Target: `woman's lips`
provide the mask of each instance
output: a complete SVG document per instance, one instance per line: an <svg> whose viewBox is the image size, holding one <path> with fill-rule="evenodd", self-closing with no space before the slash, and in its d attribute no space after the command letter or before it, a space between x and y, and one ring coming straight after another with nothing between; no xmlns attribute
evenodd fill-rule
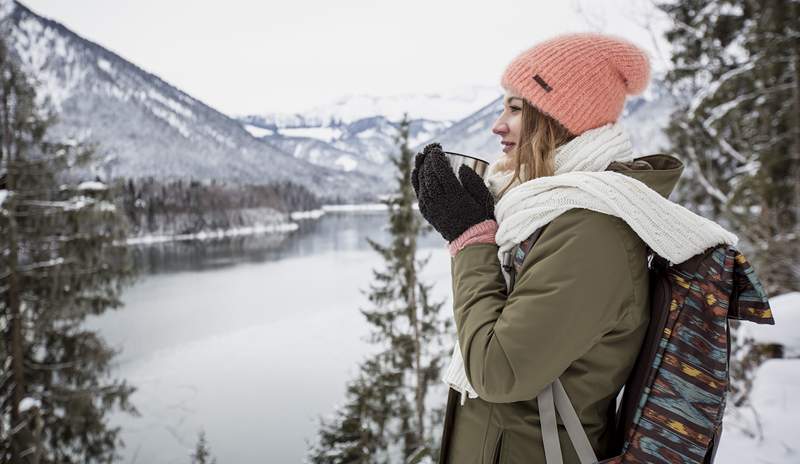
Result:
<svg viewBox="0 0 800 464"><path fill-rule="evenodd" d="M515 144L513 143L501 142L503 146L503 147L502 151L505 153L509 153L508 152Z"/></svg>

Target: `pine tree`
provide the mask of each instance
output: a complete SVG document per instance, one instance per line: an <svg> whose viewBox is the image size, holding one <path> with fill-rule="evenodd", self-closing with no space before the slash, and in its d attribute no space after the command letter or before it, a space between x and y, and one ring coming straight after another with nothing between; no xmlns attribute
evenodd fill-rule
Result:
<svg viewBox="0 0 800 464"><path fill-rule="evenodd" d="M386 246L368 238L369 245L382 256L385 268L373 271L374 281L365 292L373 308L360 310L373 328L369 338L369 342L382 348L361 366L359 379L348 387L347 403L339 409L332 420L322 424L319 443L309 450L309 458L313 464L355 462L383 463L418 462L426 457L434 458L438 451L438 437L433 434L442 419L442 409L428 409L426 403L430 386L439 384L442 364L450 353L439 349L452 324L451 318L440 318L442 302L432 302L429 296L432 286L419 281L419 274L430 258L417 259L417 236L431 230L414 208L415 196L410 180L414 154L409 147L409 122L406 116L400 123L396 140L400 155L390 158L397 171L395 195L382 201L388 207L391 242Z"/></svg>
<svg viewBox="0 0 800 464"><path fill-rule="evenodd" d="M435 412L427 411L425 402L429 386L437 384L446 354L434 347L440 345L452 322L450 318L440 318L443 302L433 303L429 301L430 286L419 281L419 274L431 256L417 261L417 238L421 232L430 230L413 206L416 199L411 183L411 176L414 154L409 147L409 122L406 114L399 124L396 142L400 148L398 156L390 158L397 171L396 183L398 187L395 195L382 201L389 210L389 228L391 243L385 246L368 238L369 245L383 257L385 269L373 271L375 281L370 287L368 298L375 308L360 311L374 327L369 341L388 346L387 366L394 372L403 373L404 381L390 398L399 427L386 441L402 443L402 454L404 462L413 457L419 458L432 454L435 449L432 428L441 419Z"/></svg>
<svg viewBox="0 0 800 464"><path fill-rule="evenodd" d="M687 157L687 178L681 189L688 203L737 232L743 242L739 246L752 260L770 295L800 289L800 139L800 5L794 0L689 0L658 5L675 21L666 36L673 46L673 67L666 77L670 88L686 102L674 113L668 132L674 151Z"/></svg>
<svg viewBox="0 0 800 464"><path fill-rule="evenodd" d="M198 440L194 451L191 456L191 464L216 464L216 459L211 454L205 435L205 431L201 430L198 434Z"/></svg>
<svg viewBox="0 0 800 464"><path fill-rule="evenodd" d="M667 83L683 103L673 115L668 131L673 150L687 157L686 179L680 190L685 202L720 223L731 226L740 237L739 248L750 257L769 295L800 290L800 103L800 5L790 0L688 0L661 4L660 8L674 20L674 27L666 33L673 50L673 69L667 74ZM738 322L732 320L730 404L740 406L746 403L758 365L766 358L764 349L740 331Z"/></svg>
<svg viewBox="0 0 800 464"><path fill-rule="evenodd" d="M320 419L317 442L308 446L306 464L374 464L389 462L384 450L389 446L384 437L386 426L392 414L391 405L382 400L397 389L402 380L402 376L392 374L380 362L382 356L375 356L367 359L360 367L359 375L347 384L345 404L335 408L332 417L328 419Z"/></svg>
<svg viewBox="0 0 800 464"><path fill-rule="evenodd" d="M116 457L119 429L108 426L107 413L115 406L135 414L127 399L134 389L121 381L107 379L113 352L96 332L84 328L85 319L121 305L119 298L122 286L134 276L126 247L118 245L125 235L124 223L112 200L117 192L98 181L74 182L69 179L70 169L89 163L94 149L81 144L56 142L47 139L47 130L55 120L47 109L47 102L37 103L34 87L11 59L0 39L0 181L0 321L2 369L0 373L0 463L76 463L109 462Z"/></svg>

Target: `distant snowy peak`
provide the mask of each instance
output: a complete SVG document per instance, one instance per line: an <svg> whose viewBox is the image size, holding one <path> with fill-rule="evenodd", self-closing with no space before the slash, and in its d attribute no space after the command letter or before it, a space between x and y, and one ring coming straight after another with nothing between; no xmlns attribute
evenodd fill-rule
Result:
<svg viewBox="0 0 800 464"><path fill-rule="evenodd" d="M456 92L441 94L407 94L388 96L352 95L340 98L329 104L317 106L307 113L323 120L337 119L343 122L348 122L370 116L381 115L391 120L396 121L402 119L404 113L408 113L410 119L423 119L445 121L457 121L474 112L497 97L501 92L500 87L488 86L474 86Z"/></svg>
<svg viewBox="0 0 800 464"><path fill-rule="evenodd" d="M490 86L473 86L461 90L439 94L404 94L388 96L350 95L339 98L330 103L315 107L301 113L290 114L282 113L267 113L257 116L253 115L240 118L244 120L251 119L258 120L259 126L280 128L295 127L319 127L346 124L362 119L379 115L396 122L402 119L404 113L408 113L409 119L422 119L455 122L473 113L495 99L502 93L500 87Z"/></svg>
<svg viewBox="0 0 800 464"><path fill-rule="evenodd" d="M286 127L268 126L264 121L257 118L240 119L244 128L254 136L298 158L314 164L335 169L344 172L356 171L381 178L389 185L394 177L396 171L391 167L390 157L398 151L396 139L399 124L383 116L373 116L346 123L337 123L333 125L313 127ZM428 140L452 124L448 122L413 119L409 125L409 146L415 146L423 141Z"/></svg>

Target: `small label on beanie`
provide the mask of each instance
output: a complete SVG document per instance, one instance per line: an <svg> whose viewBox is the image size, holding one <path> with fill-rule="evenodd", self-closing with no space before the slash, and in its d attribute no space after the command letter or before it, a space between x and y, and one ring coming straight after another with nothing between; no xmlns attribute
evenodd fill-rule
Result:
<svg viewBox="0 0 800 464"><path fill-rule="evenodd" d="M533 79L547 92L548 92L552 91L552 87L551 87L537 74L533 76Z"/></svg>

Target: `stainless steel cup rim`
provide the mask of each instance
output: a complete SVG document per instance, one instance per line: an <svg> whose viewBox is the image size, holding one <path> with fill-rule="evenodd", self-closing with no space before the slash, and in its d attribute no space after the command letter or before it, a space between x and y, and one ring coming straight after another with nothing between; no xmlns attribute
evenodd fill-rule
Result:
<svg viewBox="0 0 800 464"><path fill-rule="evenodd" d="M471 155L448 151L442 151L447 157L451 167L457 178L458 176L458 172L461 165L466 165L479 175L482 179L485 175L489 166L489 162Z"/></svg>
<svg viewBox="0 0 800 464"><path fill-rule="evenodd" d="M476 157L476 156L460 153L449 151L443 151L443 153L450 155L460 156L473 159L480 162L484 163L489 164L488 162L483 159Z"/></svg>

